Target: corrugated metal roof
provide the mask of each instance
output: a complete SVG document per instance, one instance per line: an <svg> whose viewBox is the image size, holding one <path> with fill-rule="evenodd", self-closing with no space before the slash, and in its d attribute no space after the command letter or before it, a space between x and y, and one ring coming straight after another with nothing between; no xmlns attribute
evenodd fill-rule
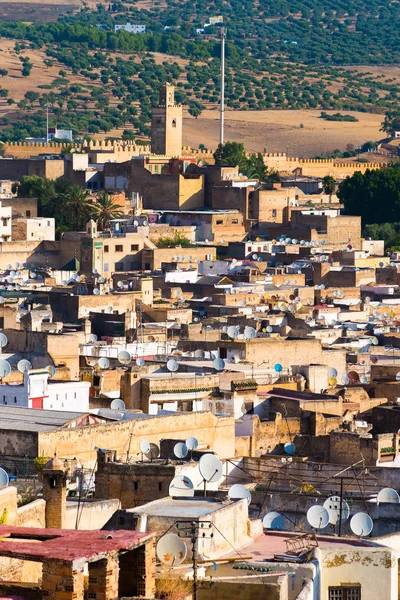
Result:
<svg viewBox="0 0 400 600"><path fill-rule="evenodd" d="M88 413L80 412L63 411L36 409L22 407L4 406L0 406L0 429L13 429L19 431L40 431L56 429L75 419L77 419Z"/></svg>

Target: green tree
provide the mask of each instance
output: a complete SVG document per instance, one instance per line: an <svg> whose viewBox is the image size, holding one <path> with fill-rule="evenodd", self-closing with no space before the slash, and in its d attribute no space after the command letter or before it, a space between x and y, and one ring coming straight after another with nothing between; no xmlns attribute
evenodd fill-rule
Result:
<svg viewBox="0 0 400 600"><path fill-rule="evenodd" d="M393 109L395 110L390 110L385 113L385 117L382 123L381 130L389 135L393 135L394 131L400 131L400 109Z"/></svg>
<svg viewBox="0 0 400 600"><path fill-rule="evenodd" d="M228 141L224 144L219 144L213 156L214 156L215 164L223 166L238 166L240 172L244 172L248 166L244 145L241 143Z"/></svg>
<svg viewBox="0 0 400 600"><path fill-rule="evenodd" d="M98 197L96 202L93 206L93 218L97 221L99 229L103 230L109 227L111 220L121 218L124 214L119 205L113 202L112 198L106 191Z"/></svg>
<svg viewBox="0 0 400 600"><path fill-rule="evenodd" d="M63 211L71 220L72 225L75 231L80 231L84 229L88 220L93 216L93 203L89 196L89 192L78 185L71 185L65 192L61 194L59 198L63 203Z"/></svg>
<svg viewBox="0 0 400 600"><path fill-rule="evenodd" d="M330 198L335 191L336 187L336 182L333 176L328 175L324 177L322 181L325 194L329 194Z"/></svg>

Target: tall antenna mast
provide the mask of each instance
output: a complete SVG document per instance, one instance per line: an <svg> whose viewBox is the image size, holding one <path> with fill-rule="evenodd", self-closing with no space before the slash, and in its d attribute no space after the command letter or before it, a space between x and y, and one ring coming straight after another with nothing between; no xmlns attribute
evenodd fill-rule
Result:
<svg viewBox="0 0 400 600"><path fill-rule="evenodd" d="M226 28L222 26L221 31L221 84L220 107L220 144L224 144L224 104L225 82L225 48Z"/></svg>

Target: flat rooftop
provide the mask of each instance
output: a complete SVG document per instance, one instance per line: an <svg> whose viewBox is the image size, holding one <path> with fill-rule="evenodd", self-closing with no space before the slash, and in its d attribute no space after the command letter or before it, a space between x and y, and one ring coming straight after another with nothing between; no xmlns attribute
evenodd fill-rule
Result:
<svg viewBox="0 0 400 600"><path fill-rule="evenodd" d="M154 533L142 533L134 531L118 530L111 533L107 531L96 531L28 528L0 525L0 556L6 556L11 558L43 562L44 560L55 559L66 562L76 561L80 559L90 561L101 559L111 552L127 550L137 547L154 537Z"/></svg>
<svg viewBox="0 0 400 600"><path fill-rule="evenodd" d="M195 498L187 498L181 499L166 497L129 510L129 512L136 514L145 514L149 516L156 516L178 518L182 519L186 518L193 519L200 518L217 511L228 505L226 501L222 502L212 498L205 498L201 499Z"/></svg>
<svg viewBox="0 0 400 600"><path fill-rule="evenodd" d="M56 429L89 413L83 412L61 411L53 410L35 409L23 407L16 407L8 406L0 406L0 429L9 429L19 431L36 431L36 432Z"/></svg>

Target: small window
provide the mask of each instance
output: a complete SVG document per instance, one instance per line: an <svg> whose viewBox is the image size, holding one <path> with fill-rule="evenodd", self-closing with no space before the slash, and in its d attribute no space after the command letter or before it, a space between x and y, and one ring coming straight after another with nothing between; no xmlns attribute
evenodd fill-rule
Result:
<svg viewBox="0 0 400 600"><path fill-rule="evenodd" d="M361 586L357 585L358 586L347 586L329 587L329 600L361 600Z"/></svg>
<svg viewBox="0 0 400 600"><path fill-rule="evenodd" d="M131 244L131 251L138 251L139 249L139 245L137 244Z"/></svg>
<svg viewBox="0 0 400 600"><path fill-rule="evenodd" d="M223 224L223 220L217 220L216 223L218 225L222 225Z"/></svg>
<svg viewBox="0 0 400 600"><path fill-rule="evenodd" d="M74 399L76 399L77 395L76 397L76 392L74 392Z"/></svg>
<svg viewBox="0 0 400 600"><path fill-rule="evenodd" d="M30 217L31 215L31 211L30 210L26 210L26 217Z"/></svg>
<svg viewBox="0 0 400 600"><path fill-rule="evenodd" d="M162 482L158 482L158 491L162 491Z"/></svg>
<svg viewBox="0 0 400 600"><path fill-rule="evenodd" d="M115 271L122 271L124 270L124 266L123 262L118 262L116 263L115 264Z"/></svg>
<svg viewBox="0 0 400 600"><path fill-rule="evenodd" d="M107 253L109 252L109 247L110 246L106 245L104 247L104 252Z"/></svg>
<svg viewBox="0 0 400 600"><path fill-rule="evenodd" d="M97 577L89 576L89 583L96 584L98 583L98 581Z"/></svg>
<svg viewBox="0 0 400 600"><path fill-rule="evenodd" d="M175 128L176 128L177 124L177 123L176 119L173 119L172 122L172 127Z"/></svg>
<svg viewBox="0 0 400 600"><path fill-rule="evenodd" d="M104 269L103 267L104 272L108 272L109 271L109 267L108 263L104 263Z"/></svg>
<svg viewBox="0 0 400 600"><path fill-rule="evenodd" d="M17 403L17 397L14 397L14 403Z"/></svg>
<svg viewBox="0 0 400 600"><path fill-rule="evenodd" d="M233 225L238 224L238 219L233 219L232 222Z"/></svg>
<svg viewBox="0 0 400 600"><path fill-rule="evenodd" d="M50 221L47 221L47 225L49 228L51 224Z"/></svg>
<svg viewBox="0 0 400 600"><path fill-rule="evenodd" d="M88 600L96 600L97 596L96 597L96 592L89 592L88 595Z"/></svg>
<svg viewBox="0 0 400 600"><path fill-rule="evenodd" d="M69 584L68 583L65 587L65 591L68 592L74 592L74 586Z"/></svg>
<svg viewBox="0 0 400 600"><path fill-rule="evenodd" d="M154 165L154 174L158 174L159 172L159 167L158 165Z"/></svg>
<svg viewBox="0 0 400 600"><path fill-rule="evenodd" d="M133 481L133 485L134 491L138 491L138 481Z"/></svg>
<svg viewBox="0 0 400 600"><path fill-rule="evenodd" d="M272 209L272 218L276 218L277 214L277 210L276 209Z"/></svg>
<svg viewBox="0 0 400 600"><path fill-rule="evenodd" d="M131 262L131 270L139 270L139 263L137 262Z"/></svg>
<svg viewBox="0 0 400 600"><path fill-rule="evenodd" d="M123 250L123 245L116 245L115 247L115 251L118 252L122 252Z"/></svg>

